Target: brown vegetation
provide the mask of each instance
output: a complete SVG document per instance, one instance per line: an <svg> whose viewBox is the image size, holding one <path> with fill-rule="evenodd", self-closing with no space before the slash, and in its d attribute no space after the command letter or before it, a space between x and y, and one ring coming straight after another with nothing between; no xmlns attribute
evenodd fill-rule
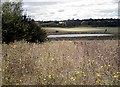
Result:
<svg viewBox="0 0 120 87"><path fill-rule="evenodd" d="M9 84L16 85L14 84L27 85L42 85L48 84L57 85L117 85L120 83L119 78L120 72L118 71L119 66L118 47L118 41L116 40L90 40L92 41L86 40L74 40L70 41L52 41L41 44L28 43L23 41L12 43L8 45L7 44L3 44L3 70L3 84Z"/></svg>

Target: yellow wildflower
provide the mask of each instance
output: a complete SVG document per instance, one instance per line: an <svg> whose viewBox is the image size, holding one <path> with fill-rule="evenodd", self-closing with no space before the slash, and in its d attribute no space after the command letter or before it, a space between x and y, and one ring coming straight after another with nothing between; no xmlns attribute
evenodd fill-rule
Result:
<svg viewBox="0 0 120 87"><path fill-rule="evenodd" d="M51 78L53 76L50 75L47 77Z"/></svg>
<svg viewBox="0 0 120 87"><path fill-rule="evenodd" d="M118 75L120 72L117 72Z"/></svg>
<svg viewBox="0 0 120 87"><path fill-rule="evenodd" d="M107 65L110 67L112 65Z"/></svg>
<svg viewBox="0 0 120 87"><path fill-rule="evenodd" d="M83 72L82 72L83 74L85 73Z"/></svg>
<svg viewBox="0 0 120 87"><path fill-rule="evenodd" d="M55 58L50 59L53 61L54 59Z"/></svg>
<svg viewBox="0 0 120 87"><path fill-rule="evenodd" d="M101 79L97 79L96 82L96 83L100 83L99 84L103 81Z"/></svg>
<svg viewBox="0 0 120 87"><path fill-rule="evenodd" d="M117 73L112 73L115 74Z"/></svg>
<svg viewBox="0 0 120 87"><path fill-rule="evenodd" d="M13 45L14 50L17 46L18 45Z"/></svg>
<svg viewBox="0 0 120 87"><path fill-rule="evenodd" d="M96 73L96 76L100 77L102 75L100 73Z"/></svg>
<svg viewBox="0 0 120 87"><path fill-rule="evenodd" d="M67 83L65 80L65 85Z"/></svg>
<svg viewBox="0 0 120 87"><path fill-rule="evenodd" d="M22 61L21 57L19 60Z"/></svg>
<svg viewBox="0 0 120 87"><path fill-rule="evenodd" d="M22 80L19 81L22 82Z"/></svg>
<svg viewBox="0 0 120 87"><path fill-rule="evenodd" d="M114 75L113 78L118 78L119 76L118 75Z"/></svg>
<svg viewBox="0 0 120 87"><path fill-rule="evenodd" d="M103 66L100 66L100 68L103 68Z"/></svg>
<svg viewBox="0 0 120 87"><path fill-rule="evenodd" d="M74 81L75 81L75 78L73 77L69 78Z"/></svg>
<svg viewBox="0 0 120 87"><path fill-rule="evenodd" d="M76 74L79 74L81 72L77 71Z"/></svg>

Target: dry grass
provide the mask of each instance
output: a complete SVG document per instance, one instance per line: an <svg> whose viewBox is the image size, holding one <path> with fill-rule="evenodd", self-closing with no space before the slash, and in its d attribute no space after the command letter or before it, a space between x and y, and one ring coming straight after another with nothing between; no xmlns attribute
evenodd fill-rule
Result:
<svg viewBox="0 0 120 87"><path fill-rule="evenodd" d="M116 34L118 34L118 27L79 27L71 28L67 28L53 27L45 27L42 29L45 29L47 33L51 35L51 34L62 34L69 33L67 34L74 33L72 34L79 33L79 34L83 33L87 34L88 33L95 33L93 34L97 33L96 34L100 33L98 34L105 33L105 30L106 28L107 30L106 34L107 33ZM57 33L56 32L56 31L60 31Z"/></svg>
<svg viewBox="0 0 120 87"><path fill-rule="evenodd" d="M119 67L118 46L118 41L116 40L90 40L92 41L84 40L76 40L72 41L54 41L48 42L41 44L28 43L23 41L12 43L8 45L4 44L2 45L3 47L3 84L16 85L16 84L23 85L46 85L50 84L55 85L117 85L120 83L119 78L120 73L119 71Z"/></svg>

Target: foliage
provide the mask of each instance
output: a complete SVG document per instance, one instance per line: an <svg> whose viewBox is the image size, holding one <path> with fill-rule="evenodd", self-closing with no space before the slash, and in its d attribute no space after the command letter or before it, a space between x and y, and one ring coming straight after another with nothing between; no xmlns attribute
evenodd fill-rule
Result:
<svg viewBox="0 0 120 87"><path fill-rule="evenodd" d="M29 23L28 36L27 40L33 42L37 42L38 41L43 42L47 39L44 38L48 37L46 35L46 31L41 29L40 30L40 26L36 24L34 20L31 20Z"/></svg>
<svg viewBox="0 0 120 87"><path fill-rule="evenodd" d="M37 40L40 41L40 42L45 40L46 36L45 30L44 32L41 28L41 27L34 23L36 22L30 18L28 18L25 14L23 17L22 13L23 11L22 6L22 2L4 2L2 8L3 13L2 14L2 26L3 26L2 28L3 42L7 43L12 42L14 42L16 40L21 40L23 39L27 41L33 41L33 42ZM32 31L32 35L31 33Z"/></svg>
<svg viewBox="0 0 120 87"><path fill-rule="evenodd" d="M39 21L39 24L40 22L43 27L66 27L70 28L75 27L120 27L120 19L114 19L110 18L112 19L88 19L78 20L80 19L73 20L75 19L70 20L58 21Z"/></svg>

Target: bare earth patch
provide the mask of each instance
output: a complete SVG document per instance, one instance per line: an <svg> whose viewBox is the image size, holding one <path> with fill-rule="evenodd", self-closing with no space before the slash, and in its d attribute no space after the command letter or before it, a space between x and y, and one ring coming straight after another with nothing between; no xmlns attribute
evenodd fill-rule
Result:
<svg viewBox="0 0 120 87"><path fill-rule="evenodd" d="M69 41L52 41L41 44L28 43L23 41L13 43L8 45L4 44L2 45L3 47L3 68L3 85L9 84L10 85L17 85L15 84L24 85L46 85L50 84L53 85L119 85L120 81L119 80L120 75L119 68L119 63L118 48L119 50L118 44L118 40L73 40Z"/></svg>

